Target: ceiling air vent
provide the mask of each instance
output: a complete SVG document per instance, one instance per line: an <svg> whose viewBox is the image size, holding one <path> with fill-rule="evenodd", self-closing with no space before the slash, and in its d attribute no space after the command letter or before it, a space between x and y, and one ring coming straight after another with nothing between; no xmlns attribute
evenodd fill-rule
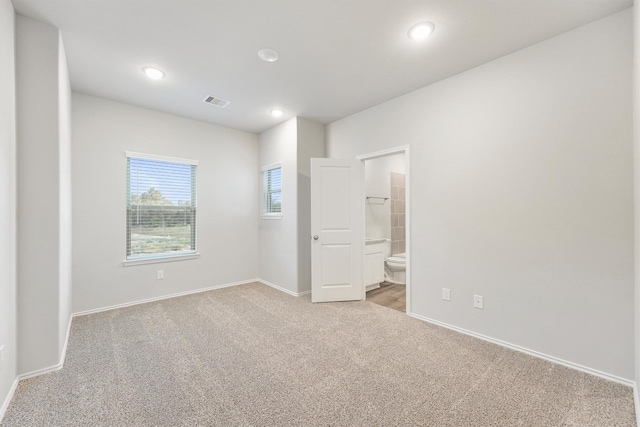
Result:
<svg viewBox="0 0 640 427"><path fill-rule="evenodd" d="M219 98L212 96L207 96L203 101L203 102L223 108L227 107L230 103L231 102L220 98Z"/></svg>

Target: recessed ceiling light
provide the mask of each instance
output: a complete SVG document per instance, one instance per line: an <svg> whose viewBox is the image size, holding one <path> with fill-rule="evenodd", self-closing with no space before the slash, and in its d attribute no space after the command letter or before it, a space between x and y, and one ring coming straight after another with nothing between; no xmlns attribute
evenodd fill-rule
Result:
<svg viewBox="0 0 640 427"><path fill-rule="evenodd" d="M143 67L142 70L150 79L157 80L161 79L165 76L164 72L156 68L150 67Z"/></svg>
<svg viewBox="0 0 640 427"><path fill-rule="evenodd" d="M279 109L272 109L271 112L272 116L277 117L281 117L283 114L284 113L283 110Z"/></svg>
<svg viewBox="0 0 640 427"><path fill-rule="evenodd" d="M258 51L258 57L262 60L266 62L274 62L278 60L279 56L278 52L276 50L269 48L264 48Z"/></svg>
<svg viewBox="0 0 640 427"><path fill-rule="evenodd" d="M416 40L424 40L433 33L435 29L435 25L430 22L421 22L414 25L409 29L408 34L409 38Z"/></svg>

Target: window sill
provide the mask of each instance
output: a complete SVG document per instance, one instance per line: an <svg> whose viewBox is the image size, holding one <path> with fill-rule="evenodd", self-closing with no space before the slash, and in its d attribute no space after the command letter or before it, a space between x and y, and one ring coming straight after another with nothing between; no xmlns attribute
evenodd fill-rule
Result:
<svg viewBox="0 0 640 427"><path fill-rule="evenodd" d="M282 214L280 213L271 213L267 214L262 214L262 219L265 220L281 220L282 218Z"/></svg>
<svg viewBox="0 0 640 427"><path fill-rule="evenodd" d="M146 258L127 260L123 260L123 266L131 266L149 264L170 262L186 260L194 259L198 259L200 257L200 253L188 253L190 254L174 255L158 257Z"/></svg>

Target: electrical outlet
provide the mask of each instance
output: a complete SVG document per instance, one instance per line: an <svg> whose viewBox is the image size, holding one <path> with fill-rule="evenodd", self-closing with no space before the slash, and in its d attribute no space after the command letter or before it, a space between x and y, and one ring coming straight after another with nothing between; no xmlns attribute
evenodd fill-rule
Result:
<svg viewBox="0 0 640 427"><path fill-rule="evenodd" d="M157 279L159 280L164 279L164 270L157 270Z"/></svg>
<svg viewBox="0 0 640 427"><path fill-rule="evenodd" d="M442 299L448 301L450 301L450 289L446 288L442 288Z"/></svg>
<svg viewBox="0 0 640 427"><path fill-rule="evenodd" d="M483 309L483 296L478 295L474 295L474 300L473 306L476 308Z"/></svg>

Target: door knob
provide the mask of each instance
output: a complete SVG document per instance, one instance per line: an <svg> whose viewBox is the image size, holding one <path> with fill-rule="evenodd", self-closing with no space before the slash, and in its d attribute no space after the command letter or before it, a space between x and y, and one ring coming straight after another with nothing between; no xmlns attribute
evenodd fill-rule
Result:
<svg viewBox="0 0 640 427"><path fill-rule="evenodd" d="M319 236L318 238L318 235L314 235L313 238L314 240L318 240Z"/></svg>

